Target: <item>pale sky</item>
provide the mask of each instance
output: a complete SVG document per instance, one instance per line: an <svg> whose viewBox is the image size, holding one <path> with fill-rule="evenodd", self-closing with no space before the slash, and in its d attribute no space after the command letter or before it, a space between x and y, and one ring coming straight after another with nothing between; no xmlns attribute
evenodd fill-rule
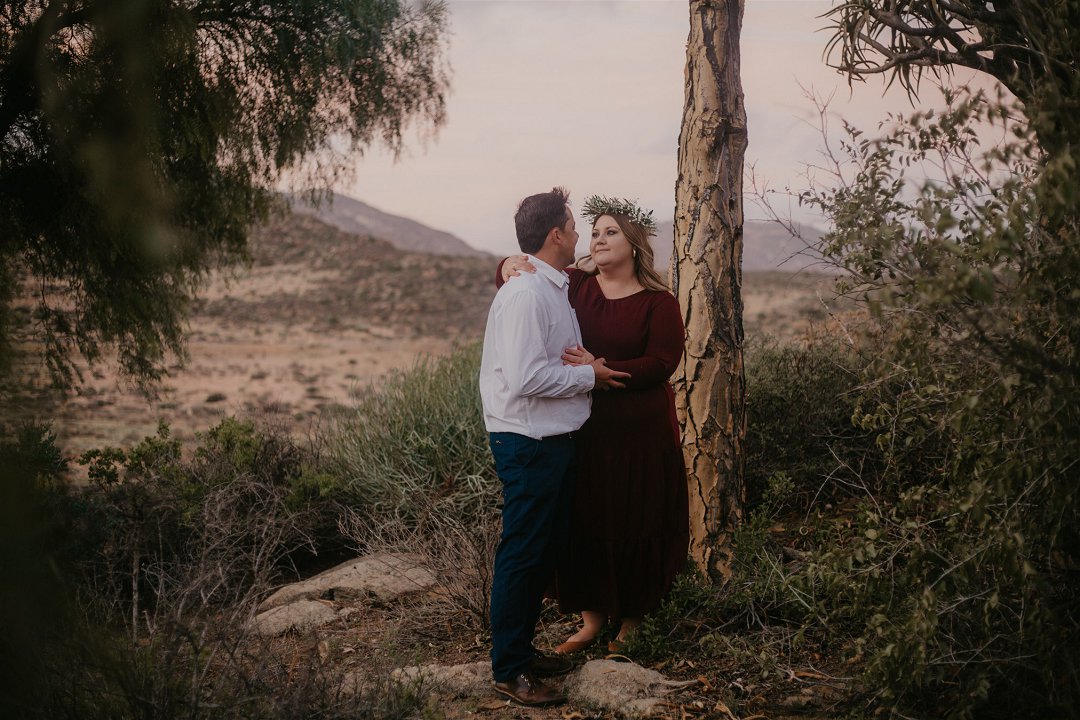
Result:
<svg viewBox="0 0 1080 720"><path fill-rule="evenodd" d="M473 246L502 255L516 250L512 217L520 198L559 185L569 188L575 209L591 193L637 198L661 220L673 217L678 138L683 107L685 48L690 16L686 0L449 0L451 79L447 124L425 145L412 136L405 154L395 163L388 153L376 147L356 159L355 179L340 184L336 190L382 209L455 234ZM870 131L889 112L911 112L911 104L897 87L883 97L884 81L872 80L849 91L845 79L825 66L822 55L828 38L821 15L834 4L831 0L747 0L742 37L742 79L748 118L747 163L774 188L803 188L805 165L816 161L822 145L816 110L799 85L831 98L830 111ZM924 105L940 101L929 87L920 98ZM747 219L761 217L761 211L746 202ZM811 219L795 208L797 219Z"/></svg>

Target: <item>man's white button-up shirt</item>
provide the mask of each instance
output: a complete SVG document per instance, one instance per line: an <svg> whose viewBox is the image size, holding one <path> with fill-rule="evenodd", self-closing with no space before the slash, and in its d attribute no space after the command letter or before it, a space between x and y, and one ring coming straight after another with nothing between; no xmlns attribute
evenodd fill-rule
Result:
<svg viewBox="0 0 1080 720"><path fill-rule="evenodd" d="M581 344L580 329L568 299L569 278L565 273L530 255L529 260L537 269L537 273L523 273L504 284L493 300L487 320L479 382L486 427L489 432L513 432L537 439L578 430L588 418L591 407L590 391L596 382L592 366L567 366L560 360L565 348Z"/></svg>

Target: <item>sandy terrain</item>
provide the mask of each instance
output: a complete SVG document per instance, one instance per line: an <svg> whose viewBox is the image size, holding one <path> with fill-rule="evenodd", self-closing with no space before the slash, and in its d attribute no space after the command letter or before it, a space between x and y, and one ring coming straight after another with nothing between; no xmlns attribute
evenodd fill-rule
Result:
<svg viewBox="0 0 1080 720"><path fill-rule="evenodd" d="M262 329L258 332L230 330L207 323L189 342L190 361L184 368L173 367L157 398L148 399L118 381L111 373L96 371L80 391L57 409L55 427L62 447L73 455L100 445L130 446L155 430L159 419L168 422L175 436L187 440L227 416L273 416L301 435L307 432L323 408L331 403L347 403L351 394L376 381L388 371L409 366L420 354L443 354L451 348L451 341L441 338L398 338L351 331L330 335L305 329Z"/></svg>

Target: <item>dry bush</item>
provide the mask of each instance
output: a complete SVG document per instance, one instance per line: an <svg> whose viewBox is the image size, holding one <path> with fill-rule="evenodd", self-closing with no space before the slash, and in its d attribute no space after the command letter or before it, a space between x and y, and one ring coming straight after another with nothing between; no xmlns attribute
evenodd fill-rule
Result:
<svg viewBox="0 0 1080 720"><path fill-rule="evenodd" d="M79 597L72 622L53 628L38 644L42 681L5 717L153 718L406 718L426 712L423 691L390 680L392 653L364 653L388 663L368 663L362 687L348 687L346 663L332 653L324 653L315 634L266 639L253 632L251 621L261 600L286 574L296 574L290 560L300 551L312 551L311 514L319 510L296 502L294 481L304 458L286 436L256 429L249 423L227 421L204 434L190 461L165 429L129 451L110 449L92 456L94 485L81 491L57 486L42 487L55 523L70 528L63 545L51 553Z"/></svg>
<svg viewBox="0 0 1080 720"><path fill-rule="evenodd" d="M437 579L434 591L407 599L410 629L419 634L446 637L445 628L457 626L478 634L488 632L489 614L494 558L501 530L500 515L495 509L466 518L432 506L417 516L382 518L376 521L352 510L343 515L341 530L367 552L385 552L406 553L413 557Z"/></svg>

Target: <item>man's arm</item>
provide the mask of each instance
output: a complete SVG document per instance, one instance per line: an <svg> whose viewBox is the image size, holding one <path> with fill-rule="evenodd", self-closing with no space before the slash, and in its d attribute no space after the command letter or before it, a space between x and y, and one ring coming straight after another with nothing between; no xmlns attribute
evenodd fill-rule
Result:
<svg viewBox="0 0 1080 720"><path fill-rule="evenodd" d="M499 356L504 362L503 373L512 393L525 397L570 397L592 390L598 373L593 366L575 366L563 365L559 357L551 357L546 348L545 338L548 331L548 321L541 303L535 295L527 291L521 291L508 298L495 319ZM604 368L607 373L613 372Z"/></svg>

